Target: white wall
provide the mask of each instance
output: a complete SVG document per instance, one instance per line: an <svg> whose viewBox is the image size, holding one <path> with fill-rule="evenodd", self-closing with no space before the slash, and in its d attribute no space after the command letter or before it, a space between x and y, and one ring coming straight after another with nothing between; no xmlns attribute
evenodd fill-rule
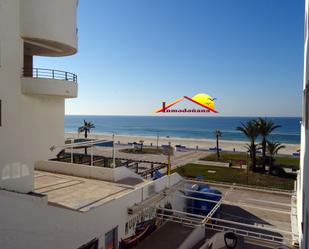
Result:
<svg viewBox="0 0 309 249"><path fill-rule="evenodd" d="M6 191L0 191L0 218L1 222L0 233L0 249L13 249L36 248L53 249L58 248L75 249L96 237L100 239L100 247L104 248L105 238L105 233L118 226L118 239L123 238L131 234L125 234L125 223L134 216L127 214L127 208L132 206L142 200L142 188L138 188L125 195L110 201L101 206L96 207L87 212L83 213L67 209L45 204L45 200L40 201L40 198ZM169 179L165 178L166 183Z"/></svg>
<svg viewBox="0 0 309 249"><path fill-rule="evenodd" d="M114 169L113 170L114 177L114 181L119 181L123 179L132 177L133 178L144 179L141 176L135 173L131 170L124 166L120 167L118 167Z"/></svg>
<svg viewBox="0 0 309 249"><path fill-rule="evenodd" d="M40 170L57 173L82 177L95 179L109 181L119 181L125 178L131 177L134 178L143 179L139 175L124 167L111 168L103 167L92 166L77 164L63 162L53 161L46 161L43 160L35 162L35 169Z"/></svg>
<svg viewBox="0 0 309 249"><path fill-rule="evenodd" d="M73 98L77 97L78 88L78 84L77 83L68 81L51 79L44 78L40 78L22 77L21 79L22 93L29 94L36 94L53 96L57 96L67 98Z"/></svg>
<svg viewBox="0 0 309 249"><path fill-rule="evenodd" d="M0 188L22 192L28 192L33 190L33 169L35 160L45 160L54 156L56 152L52 152L48 149L53 145L60 145L64 143L64 98L40 95L30 95L22 94L21 85L21 77L23 65L23 41L21 37L20 24L29 20L20 20L20 3L33 5L36 1L44 4L38 4L38 9L32 9L33 13L33 17L38 24L45 20L45 16L41 16L34 11L39 10L45 6L44 12L48 12L52 10L47 3L54 3L59 5L61 1L39 1L29 0L25 1L15 0L0 0L0 7L0 99L2 102L2 125L0 129ZM68 7L70 5L75 4L75 0L65 0L63 4ZM76 6L68 12L68 18L73 15L72 11L76 12ZM55 24L48 30L57 33ZM73 19L67 22L75 22L75 15ZM60 29L64 28L59 24ZM73 30L66 30L69 33ZM62 10L58 10L63 14Z"/></svg>
<svg viewBox="0 0 309 249"><path fill-rule="evenodd" d="M1 50L0 55L1 59L0 76L0 99L2 102L2 125L0 128L0 137L1 141L0 146L0 187L3 188L26 192L32 190L33 184L33 167L30 161L26 159L24 154L21 153L23 148L20 142L23 141L22 130L22 120L20 115L23 111L23 107L21 101L21 96L20 79L23 57L23 44L19 34L19 0L2 0L0 6L0 38Z"/></svg>
<svg viewBox="0 0 309 249"><path fill-rule="evenodd" d="M139 191L135 191L122 198L113 201L85 213L78 212L43 204L39 202L35 202L30 199L26 200L13 193L9 196L0 192L0 202L1 210L0 217L1 221L0 238L0 248L4 249L35 248L42 248L51 249L58 248L75 249L96 237L100 239L100 245L104 244L104 234L113 228L118 226L119 235L124 234L124 222L128 218L125 207L132 205L139 200L140 196Z"/></svg>
<svg viewBox="0 0 309 249"><path fill-rule="evenodd" d="M20 10L21 20L20 19L21 27L21 36L24 38L28 38L37 42L63 50L64 51L58 54L66 55L75 53L77 49L76 20L77 0L25 0L27 1L21 0L21 6Z"/></svg>
<svg viewBox="0 0 309 249"><path fill-rule="evenodd" d="M302 122L301 131L301 145L300 168L300 172L297 184L298 187L297 192L297 209L298 227L300 242L300 247L304 249L309 246L309 227L308 220L306 220L306 215L308 218L309 206L309 183L307 179L309 179L309 171L308 167L309 163L309 154L308 150L309 140L309 135L308 130L304 126L304 122ZM305 31L304 54L304 70L303 89L306 90L306 85L309 79L309 66L308 62L309 58L308 51L308 15L309 1L306 0L305 7ZM307 107L303 105L303 110ZM303 114L303 120L305 118Z"/></svg>
<svg viewBox="0 0 309 249"><path fill-rule="evenodd" d="M89 178L97 179L100 180L113 181L114 178L113 173L113 169L109 168L100 167L83 165L70 163L61 162L53 161L37 161L35 164L35 169L40 170L51 172L82 177Z"/></svg>

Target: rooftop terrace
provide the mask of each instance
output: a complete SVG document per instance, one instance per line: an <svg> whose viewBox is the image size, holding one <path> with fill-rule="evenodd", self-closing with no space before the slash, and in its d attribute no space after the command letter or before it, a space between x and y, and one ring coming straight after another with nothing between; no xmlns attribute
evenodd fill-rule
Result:
<svg viewBox="0 0 309 249"><path fill-rule="evenodd" d="M94 207L100 206L108 201L121 196L132 190L132 186L129 185L130 179L124 182L128 185L100 180L86 178L67 175L36 170L35 173L34 180L35 192L38 193L47 195L49 203L55 205L63 207L82 212L85 212ZM135 182L132 184L143 184L143 182Z"/></svg>

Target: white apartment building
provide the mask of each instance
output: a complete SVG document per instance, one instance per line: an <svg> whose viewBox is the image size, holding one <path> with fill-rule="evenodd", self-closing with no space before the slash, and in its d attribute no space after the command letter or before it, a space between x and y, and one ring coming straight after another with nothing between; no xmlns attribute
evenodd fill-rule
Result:
<svg viewBox="0 0 309 249"><path fill-rule="evenodd" d="M304 67L303 90L303 111L302 115L301 136L301 150L300 167L300 171L298 176L297 187L297 209L298 227L300 244L300 248L309 248L309 182L309 150L308 152L309 144L309 129L308 131L309 123L309 40L308 36L309 26L308 18L309 12L309 1L307 0L305 2L305 13L304 36Z"/></svg>
<svg viewBox="0 0 309 249"><path fill-rule="evenodd" d="M33 56L61 57L77 53L77 35L76 16L78 0L0 0L0 172L0 249L36 248L40 249L71 248L118 248L119 240L135 233L134 226L143 219L155 217L155 208L145 208L142 214L138 211L127 212L129 208L149 197L180 181L181 177L177 175L162 178L157 181L146 181L125 167L107 168L49 161L61 149L51 150L52 145L64 145L64 110L65 98L77 98L77 76L72 73L60 71L55 68L47 69L33 68ZM118 183L124 179L135 182L131 185Z"/></svg>
<svg viewBox="0 0 309 249"><path fill-rule="evenodd" d="M64 136L64 104L65 98L77 97L77 76L71 73L58 71L54 68L50 69L43 69L33 68L33 56L66 56L76 53L77 49L76 15L77 5L77 0L55 0L51 1L45 0L0 0L0 94L1 108L0 112L1 116L0 131L1 142L0 147L0 172L1 176L0 187L4 189L26 193L33 190L34 162L38 160L48 159L52 154L49 148L55 144L63 144Z"/></svg>
<svg viewBox="0 0 309 249"><path fill-rule="evenodd" d="M138 222L137 214L129 215L126 209L147 197L149 183L153 192L161 191L167 183L166 179L154 185L150 182L145 182L125 167L115 169L88 167L44 161L54 157L59 150L51 151L51 146L64 144L64 99L77 97L77 75L52 68L50 69L33 68L33 56L68 56L77 52L77 35L76 16L78 0L0 0L0 166L0 249L33 248L79 248L91 241L94 246L88 248L117 248L119 239L129 235L133 232L132 222ZM115 182L128 177L139 180L139 185L133 186L123 185ZM177 182L180 178L176 176L171 181ZM37 168L46 171L35 171L35 164Z"/></svg>

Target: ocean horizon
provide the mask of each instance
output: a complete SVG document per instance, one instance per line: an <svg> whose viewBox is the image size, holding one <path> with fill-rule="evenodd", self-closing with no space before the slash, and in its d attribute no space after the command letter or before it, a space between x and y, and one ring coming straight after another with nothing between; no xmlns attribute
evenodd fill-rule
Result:
<svg viewBox="0 0 309 249"><path fill-rule="evenodd" d="M168 136L176 138L203 139L215 139L214 131L217 129L221 130L222 134L221 140L242 141L246 141L248 140L243 133L236 130L236 127L241 125L241 123L257 117L222 117L172 116L135 116L81 115L65 115L65 132L77 132L78 127L83 124L83 120L90 121L95 124L95 128L91 130L91 133L96 133L109 134L114 133L118 135L154 136L157 136L158 133L160 137ZM282 143L299 144L300 142L300 117L266 117L268 119L281 126L281 127L277 129L269 136L269 140L274 141L278 141Z"/></svg>

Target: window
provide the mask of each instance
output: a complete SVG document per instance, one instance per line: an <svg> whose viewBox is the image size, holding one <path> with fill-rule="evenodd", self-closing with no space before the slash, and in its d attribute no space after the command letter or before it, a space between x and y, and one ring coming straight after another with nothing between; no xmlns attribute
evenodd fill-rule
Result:
<svg viewBox="0 0 309 249"><path fill-rule="evenodd" d="M117 227L113 229L105 234L105 249L115 249L119 248L117 246L118 239L117 237L118 235L118 231Z"/></svg>

